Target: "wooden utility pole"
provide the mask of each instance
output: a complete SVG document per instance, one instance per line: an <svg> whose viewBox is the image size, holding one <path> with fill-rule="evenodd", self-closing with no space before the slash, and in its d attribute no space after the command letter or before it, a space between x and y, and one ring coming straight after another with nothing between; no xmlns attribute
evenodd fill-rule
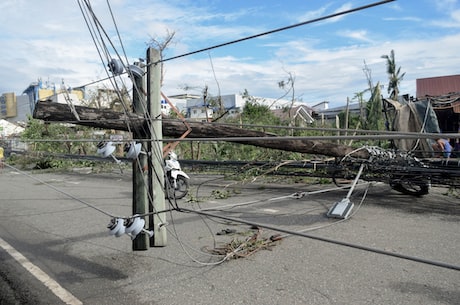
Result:
<svg viewBox="0 0 460 305"><path fill-rule="evenodd" d="M153 199L150 208L151 212L165 211L164 174L163 145L162 139L163 135L162 128L161 95L161 64L157 63L160 59L160 55L159 51L153 48L147 48L147 89L148 94L147 99L148 116L150 123L148 126L151 141L148 144L149 152L148 161L149 183L150 198ZM162 225L166 223L165 217L165 213L154 214L151 220L150 227L154 232L153 236L150 241L150 246L166 246L167 242L166 228Z"/></svg>
<svg viewBox="0 0 460 305"><path fill-rule="evenodd" d="M275 135L259 131L230 126L216 124L208 122L196 122L188 121L188 125L192 130L187 136L187 138L206 138L245 137L270 137L270 141L244 140L237 140L233 139L231 142L281 150L312 154L318 154L335 157L343 157L349 154L352 156L360 158L368 158L370 154L365 150L360 150L356 151L354 147L339 144L328 141L312 140L299 140L294 137L288 141L279 141ZM146 128L147 124L147 120L142 116L132 113L128 114L120 112L116 112L105 109L101 109L79 106L75 106L75 109L79 115L81 121L75 122L75 117L69 110L68 105L44 101L36 103L33 115L34 118L52 122L72 122L80 125L100 128L105 129L128 130L126 122L129 122L132 129L139 128ZM162 129L163 135L170 137L181 137L188 127L180 120L165 119L162 123Z"/></svg>
<svg viewBox="0 0 460 305"><path fill-rule="evenodd" d="M343 157L350 154L351 156L364 159L369 158L369 153L364 149L356 151L353 147L320 140L299 140L294 137L288 141L281 141L277 140L275 135L260 131L241 128L206 122L189 122L187 128L181 120L168 120L162 121L163 129L163 135L177 138L182 136L189 126L192 130L187 136L187 138L261 137L266 139L262 141L255 140L236 140L234 139L230 142L256 146L297 152L309 154L316 154L334 157ZM75 106L75 109L80 117L80 121L75 121L75 117L69 110L69 106L65 104L46 102L38 102L35 106L33 117L39 119L50 122L70 122L85 126L107 129L128 130L126 122L133 128L145 128L147 119L142 116L133 113L127 114L125 113L80 106ZM270 136L270 141L265 140Z"/></svg>
<svg viewBox="0 0 460 305"><path fill-rule="evenodd" d="M144 170L147 168L147 155L141 153L133 162L132 168L133 170L133 176L132 180L133 184L133 196L132 209L133 215L138 214L146 214L149 210L149 205L148 192L149 188L147 171ZM147 107L145 89L145 81L144 77L133 74L133 111L135 114L144 115L147 111ZM149 237L146 233L142 232L132 241L132 247L133 251L147 250L149 247ZM149 136L144 128L134 128L132 131L134 139L145 139ZM142 151L148 151L147 143L145 140L142 144ZM144 218L147 224L149 224L152 217L150 216ZM130 143L133 145L136 143Z"/></svg>

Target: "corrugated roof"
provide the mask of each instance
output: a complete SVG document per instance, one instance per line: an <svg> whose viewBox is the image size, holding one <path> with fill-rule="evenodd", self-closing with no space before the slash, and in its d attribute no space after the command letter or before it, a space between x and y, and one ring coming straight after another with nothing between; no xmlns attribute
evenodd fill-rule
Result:
<svg viewBox="0 0 460 305"><path fill-rule="evenodd" d="M429 96L437 96L444 95L455 92L460 92L460 75L449 75L451 76L446 76L423 78L416 80L416 98L423 98L428 95Z"/></svg>

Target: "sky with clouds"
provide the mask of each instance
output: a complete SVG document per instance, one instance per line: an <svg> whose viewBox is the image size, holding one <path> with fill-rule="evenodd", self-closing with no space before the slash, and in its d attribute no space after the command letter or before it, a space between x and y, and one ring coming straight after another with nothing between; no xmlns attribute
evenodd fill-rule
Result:
<svg viewBox="0 0 460 305"><path fill-rule="evenodd" d="M295 97L311 105L323 101L329 101L333 107L345 104L346 100L367 89L368 83L363 70L365 62L375 83L385 84L383 95L387 95L386 60L381 57L394 50L397 66L406 74L400 85L401 93L415 95L416 78L460 74L460 3L456 0L398 0L356 12L298 27L164 62L165 68L163 92L170 96L185 93L200 94L206 85L210 95L242 93L245 89L253 96L277 98L285 94L277 84L292 75L294 79ZM166 59L220 44L378 2L359 0L306 1L300 0L272 1L175 0L165 1L137 0L60 1L42 0L3 0L0 4L0 59L0 93L11 92L21 94L28 85L38 79L60 84L63 79L67 86L78 87L106 77L105 65L101 60L79 7L79 3L90 2L94 12L116 49L121 52L123 46L129 63L145 58L147 44L153 38L160 42L170 33L175 33L174 39L163 54Z"/></svg>

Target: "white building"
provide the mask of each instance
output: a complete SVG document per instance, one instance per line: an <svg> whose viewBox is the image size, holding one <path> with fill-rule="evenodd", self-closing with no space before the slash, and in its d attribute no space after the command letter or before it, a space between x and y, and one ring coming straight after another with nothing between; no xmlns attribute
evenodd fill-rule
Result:
<svg viewBox="0 0 460 305"><path fill-rule="evenodd" d="M219 97L214 97L210 100L206 100L206 105L202 97L189 99L186 100L186 116L191 119L196 120L211 120L215 111L219 110L220 107L224 108L228 116L236 115L242 113L246 101L242 95L236 94L232 94L228 95L223 95ZM257 97L252 97L261 105L265 105L272 110L278 109L289 108L306 104L295 101L293 105L290 100Z"/></svg>

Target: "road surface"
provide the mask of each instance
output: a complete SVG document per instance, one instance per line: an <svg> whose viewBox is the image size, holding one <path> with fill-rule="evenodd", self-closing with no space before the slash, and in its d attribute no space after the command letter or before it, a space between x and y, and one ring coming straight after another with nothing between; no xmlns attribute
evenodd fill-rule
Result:
<svg viewBox="0 0 460 305"><path fill-rule="evenodd" d="M214 304L459 304L460 296L460 260L460 198L445 195L447 189L435 188L425 197L411 197L397 193L384 184L371 185L365 195L366 186L359 186L350 199L355 203L352 217L342 222L324 215L333 203L345 197L346 189L317 194L318 189L332 188L333 184L299 183L288 184L282 180L231 181L216 175L192 174L192 195L178 202L178 206L244 220L330 240L326 242L302 236L280 234L283 238L249 255L249 250L240 252L243 257L222 262L222 250L248 239L256 232L258 241L267 240L280 232L216 218L175 211L167 214L168 246L151 248L146 251L133 251L129 236L115 237L108 234L107 225L111 218L100 210L112 215L128 216L131 212L132 184L129 171L123 174L117 172L100 174L80 172L58 173L22 173L5 168L0 175L0 260L1 304ZM383 251L378 253L341 245L340 242ZM427 262L394 257L384 253L400 254ZM297 192L305 192L302 198L291 197Z"/></svg>

